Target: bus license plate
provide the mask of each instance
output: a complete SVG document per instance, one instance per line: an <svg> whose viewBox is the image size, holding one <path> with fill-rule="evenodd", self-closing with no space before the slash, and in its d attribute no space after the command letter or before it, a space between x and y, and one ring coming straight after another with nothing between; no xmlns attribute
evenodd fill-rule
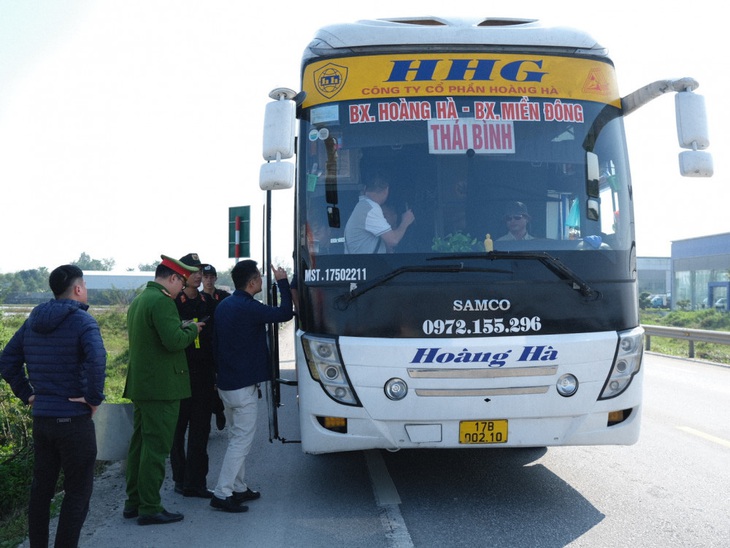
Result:
<svg viewBox="0 0 730 548"><path fill-rule="evenodd" d="M460 421L459 443L464 444L491 444L506 443L508 439L508 420L503 420L487 420L465 421Z"/></svg>

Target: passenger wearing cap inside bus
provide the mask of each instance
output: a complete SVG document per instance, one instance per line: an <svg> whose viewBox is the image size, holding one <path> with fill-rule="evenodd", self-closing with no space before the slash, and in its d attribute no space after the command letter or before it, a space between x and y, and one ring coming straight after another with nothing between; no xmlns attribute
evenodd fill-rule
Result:
<svg viewBox="0 0 730 548"><path fill-rule="evenodd" d="M528 233L528 225L531 219L524 203L520 202L514 202L508 205L504 218L508 232L497 240L500 241L506 241L529 240L535 239Z"/></svg>
<svg viewBox="0 0 730 548"><path fill-rule="evenodd" d="M128 519L136 517L139 525L165 524L183 520L182 513L169 512L162 506L160 492L165 476L165 463L171 449L179 412L180 400L190 397L191 389L185 348L195 341L205 324L201 322L182 323L174 299L186 286L189 275L199 269L163 255L162 261L156 268L154 281L148 282L144 290L130 304L127 315L129 343L129 358L127 376L123 397L132 400L134 408L133 430L127 459L126 486L127 499L124 506L123 516Z"/></svg>

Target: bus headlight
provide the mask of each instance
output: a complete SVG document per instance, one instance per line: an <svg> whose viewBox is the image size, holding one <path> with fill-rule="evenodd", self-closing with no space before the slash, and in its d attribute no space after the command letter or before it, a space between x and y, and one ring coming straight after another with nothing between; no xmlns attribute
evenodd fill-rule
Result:
<svg viewBox="0 0 730 548"><path fill-rule="evenodd" d="M640 370L643 353L643 338L644 332L642 328L636 328L632 330L618 333L619 339L616 355L608 377L600 394L599 400L609 399L617 396L624 392L629 386L634 375Z"/></svg>
<svg viewBox="0 0 730 548"><path fill-rule="evenodd" d="M359 407L360 403L350 383L340 356L336 339L303 335L302 339L306 360L311 377L320 383L322 387L331 398L340 403Z"/></svg>
<svg viewBox="0 0 730 548"><path fill-rule="evenodd" d="M384 386L384 391L386 395L390 400L397 401L402 399L406 396L408 391L408 387L405 381L401 379L397 378L393 378L388 380Z"/></svg>

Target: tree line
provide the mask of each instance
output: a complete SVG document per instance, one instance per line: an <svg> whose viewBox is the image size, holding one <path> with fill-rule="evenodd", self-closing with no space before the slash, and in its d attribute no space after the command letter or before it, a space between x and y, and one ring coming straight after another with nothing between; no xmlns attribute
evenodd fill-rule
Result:
<svg viewBox="0 0 730 548"><path fill-rule="evenodd" d="M52 294L48 285L50 271L46 266L33 269L4 274L0 273L0 304L9 305L13 304L30 305L38 304L52 298ZM109 305L124 305L129 304L139 291L111 288L103 290L89 290L89 304L98 306ZM115 260L110 258L94 259L83 251L77 260L67 263L78 266L82 271L112 271L115 265ZM218 270L218 276L217 285L232 288L233 284L230 274L232 267L226 271ZM142 263L137 266L137 270L141 272L154 272L161 261L146 264ZM127 271L134 271L130 267Z"/></svg>
<svg viewBox="0 0 730 548"><path fill-rule="evenodd" d="M51 271L46 267L39 267L35 269L23 270L12 273L0 274L0 304L37 304L53 297L47 282ZM126 303L137 293L119 290L110 289L96 292L89 295L90 304L100 305ZM78 266L82 271L111 271L115 265L115 260L110 258L94 259L83 251L77 260L67 263ZM154 271L159 263L159 261L151 264L138 264L139 271Z"/></svg>

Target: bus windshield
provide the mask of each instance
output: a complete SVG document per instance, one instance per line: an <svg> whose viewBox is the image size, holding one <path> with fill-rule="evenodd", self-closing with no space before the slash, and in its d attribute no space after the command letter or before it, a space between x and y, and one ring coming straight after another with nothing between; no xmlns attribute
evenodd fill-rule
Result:
<svg viewBox="0 0 730 548"><path fill-rule="evenodd" d="M332 102L301 110L300 186L299 217L302 234L306 234L305 254L310 256L373 253L423 254L498 251L627 250L632 246L630 188L622 120L616 106L582 100L533 98L454 96ZM384 177L389 187L387 199L380 207L391 228L398 227L405 211L412 210L415 219L395 248L359 249L346 241L346 225L370 178ZM597 155L600 179L591 181L587 178L586 153Z"/></svg>

